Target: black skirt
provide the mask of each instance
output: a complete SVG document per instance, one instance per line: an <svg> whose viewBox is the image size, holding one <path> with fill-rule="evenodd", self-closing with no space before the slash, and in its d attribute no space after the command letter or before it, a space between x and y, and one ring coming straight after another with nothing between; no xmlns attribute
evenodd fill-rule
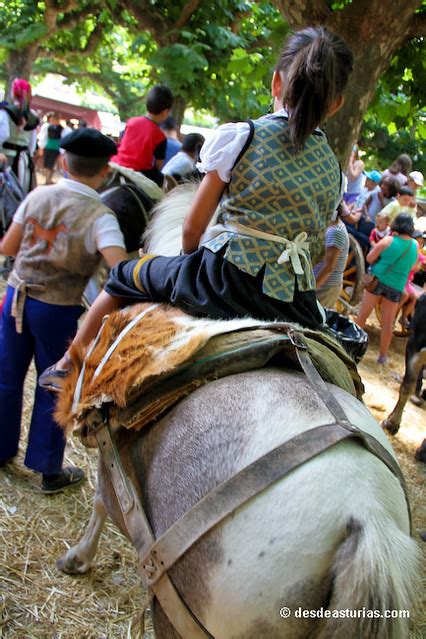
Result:
<svg viewBox="0 0 426 639"><path fill-rule="evenodd" d="M296 288L293 302L289 303L265 295L262 291L263 269L254 277L242 271L223 258L225 247L216 254L205 248L201 248L191 254L174 257L155 256L146 260L135 276L135 268L140 260L123 261L111 270L105 289L108 294L124 298L129 302L149 301L170 303L191 315L208 317L218 319L229 319L248 316L262 320L278 320L298 323L303 326L319 329L323 322L314 291L301 292Z"/></svg>

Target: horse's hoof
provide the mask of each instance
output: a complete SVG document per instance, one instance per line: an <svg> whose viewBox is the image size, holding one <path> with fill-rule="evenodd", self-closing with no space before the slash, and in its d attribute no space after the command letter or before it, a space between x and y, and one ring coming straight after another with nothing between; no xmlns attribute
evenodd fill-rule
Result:
<svg viewBox="0 0 426 639"><path fill-rule="evenodd" d="M410 402L419 407L421 407L423 404L423 400L422 398L417 396L418 395L412 395L410 398Z"/></svg>
<svg viewBox="0 0 426 639"><path fill-rule="evenodd" d="M381 424L382 428L386 430L389 434L394 435L395 435L399 432L400 425L395 423L391 420L390 419L386 419L381 422Z"/></svg>
<svg viewBox="0 0 426 639"><path fill-rule="evenodd" d="M91 566L80 560L76 555L72 554L71 555L69 550L65 555L61 557L56 561L56 565L59 570L67 574L82 574L88 571Z"/></svg>
<svg viewBox="0 0 426 639"><path fill-rule="evenodd" d="M423 440L422 444L418 448L415 453L415 459L420 462L426 463L426 440Z"/></svg>

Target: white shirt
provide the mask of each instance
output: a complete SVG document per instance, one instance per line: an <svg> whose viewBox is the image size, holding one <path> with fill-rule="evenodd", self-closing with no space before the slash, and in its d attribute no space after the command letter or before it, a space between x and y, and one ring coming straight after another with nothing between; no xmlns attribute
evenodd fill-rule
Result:
<svg viewBox="0 0 426 639"><path fill-rule="evenodd" d="M184 176L193 171L195 167L195 162L185 151L180 151L172 157L165 165L162 169L162 173L165 175L175 175Z"/></svg>
<svg viewBox="0 0 426 639"><path fill-rule="evenodd" d="M113 213L105 213L95 220L84 239L86 251L91 254L95 254L103 249L110 247L119 247L126 250L123 235L119 226L117 219ZM101 202L101 198L98 192L85 184L66 178L61 178L58 183L62 186L82 195L96 199ZM20 224L24 223L23 207L20 205L14 215L13 221Z"/></svg>
<svg viewBox="0 0 426 639"><path fill-rule="evenodd" d="M231 172L239 155L248 139L250 131L250 125L246 122L239 122L235 123L227 123L220 126L205 141L201 149L200 156L200 160L196 165L197 169L203 173L210 171L216 170L221 180L226 183L229 183L231 179ZM282 108L271 115L288 117L286 109ZM262 117L269 118L271 114Z"/></svg>

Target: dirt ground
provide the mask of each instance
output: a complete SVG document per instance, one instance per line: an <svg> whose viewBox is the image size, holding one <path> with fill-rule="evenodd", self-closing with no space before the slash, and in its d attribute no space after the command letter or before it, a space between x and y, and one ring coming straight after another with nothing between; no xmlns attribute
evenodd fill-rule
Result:
<svg viewBox="0 0 426 639"><path fill-rule="evenodd" d="M86 576L71 577L60 573L55 566L55 560L80 538L91 512L91 502L96 483L97 451L85 449L73 438L67 446L66 464L79 464L86 471L88 479L83 487L55 496L47 497L40 494L39 477L25 468L22 460L23 438L20 455L13 463L0 470L0 636L9 639L107 639L131 637L131 623L140 611L145 595L140 586L136 571L135 552L110 521L102 538L96 565ZM378 329L374 319L369 331L371 340L369 349L360 369L366 389L365 402L377 419L381 420L388 414L396 401L399 377L403 372L404 338L394 338L390 363L381 367L375 363L378 341ZM414 461L414 451L425 435L425 410L410 404L406 408L400 433L392 440L408 484L414 520L414 536L419 539L418 532L426 529L423 486L425 466ZM26 385L23 427L27 430L32 405L34 374L31 370ZM426 624L418 613L413 620L410 638L417 639L426 636ZM148 618L145 639L154 637ZM0 293L4 292L4 285L0 283Z"/></svg>

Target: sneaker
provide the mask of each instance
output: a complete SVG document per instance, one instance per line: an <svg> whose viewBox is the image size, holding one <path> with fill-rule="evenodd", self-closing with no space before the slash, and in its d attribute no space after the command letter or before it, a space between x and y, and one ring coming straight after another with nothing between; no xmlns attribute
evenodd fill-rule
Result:
<svg viewBox="0 0 426 639"><path fill-rule="evenodd" d="M378 364L383 364L387 363L388 359L387 355L379 355L376 361L377 361Z"/></svg>
<svg viewBox="0 0 426 639"><path fill-rule="evenodd" d="M60 392L63 387L62 383L67 376L71 373L72 367L58 369L57 364L53 364L43 371L40 376L38 380L38 385L45 390L53 392Z"/></svg>
<svg viewBox="0 0 426 639"><path fill-rule="evenodd" d="M43 475L42 483L42 487L41 489L44 494L53 494L64 491L63 490L81 483L86 478L83 470L77 467L69 467L64 467L58 475L53 476L53 478Z"/></svg>

